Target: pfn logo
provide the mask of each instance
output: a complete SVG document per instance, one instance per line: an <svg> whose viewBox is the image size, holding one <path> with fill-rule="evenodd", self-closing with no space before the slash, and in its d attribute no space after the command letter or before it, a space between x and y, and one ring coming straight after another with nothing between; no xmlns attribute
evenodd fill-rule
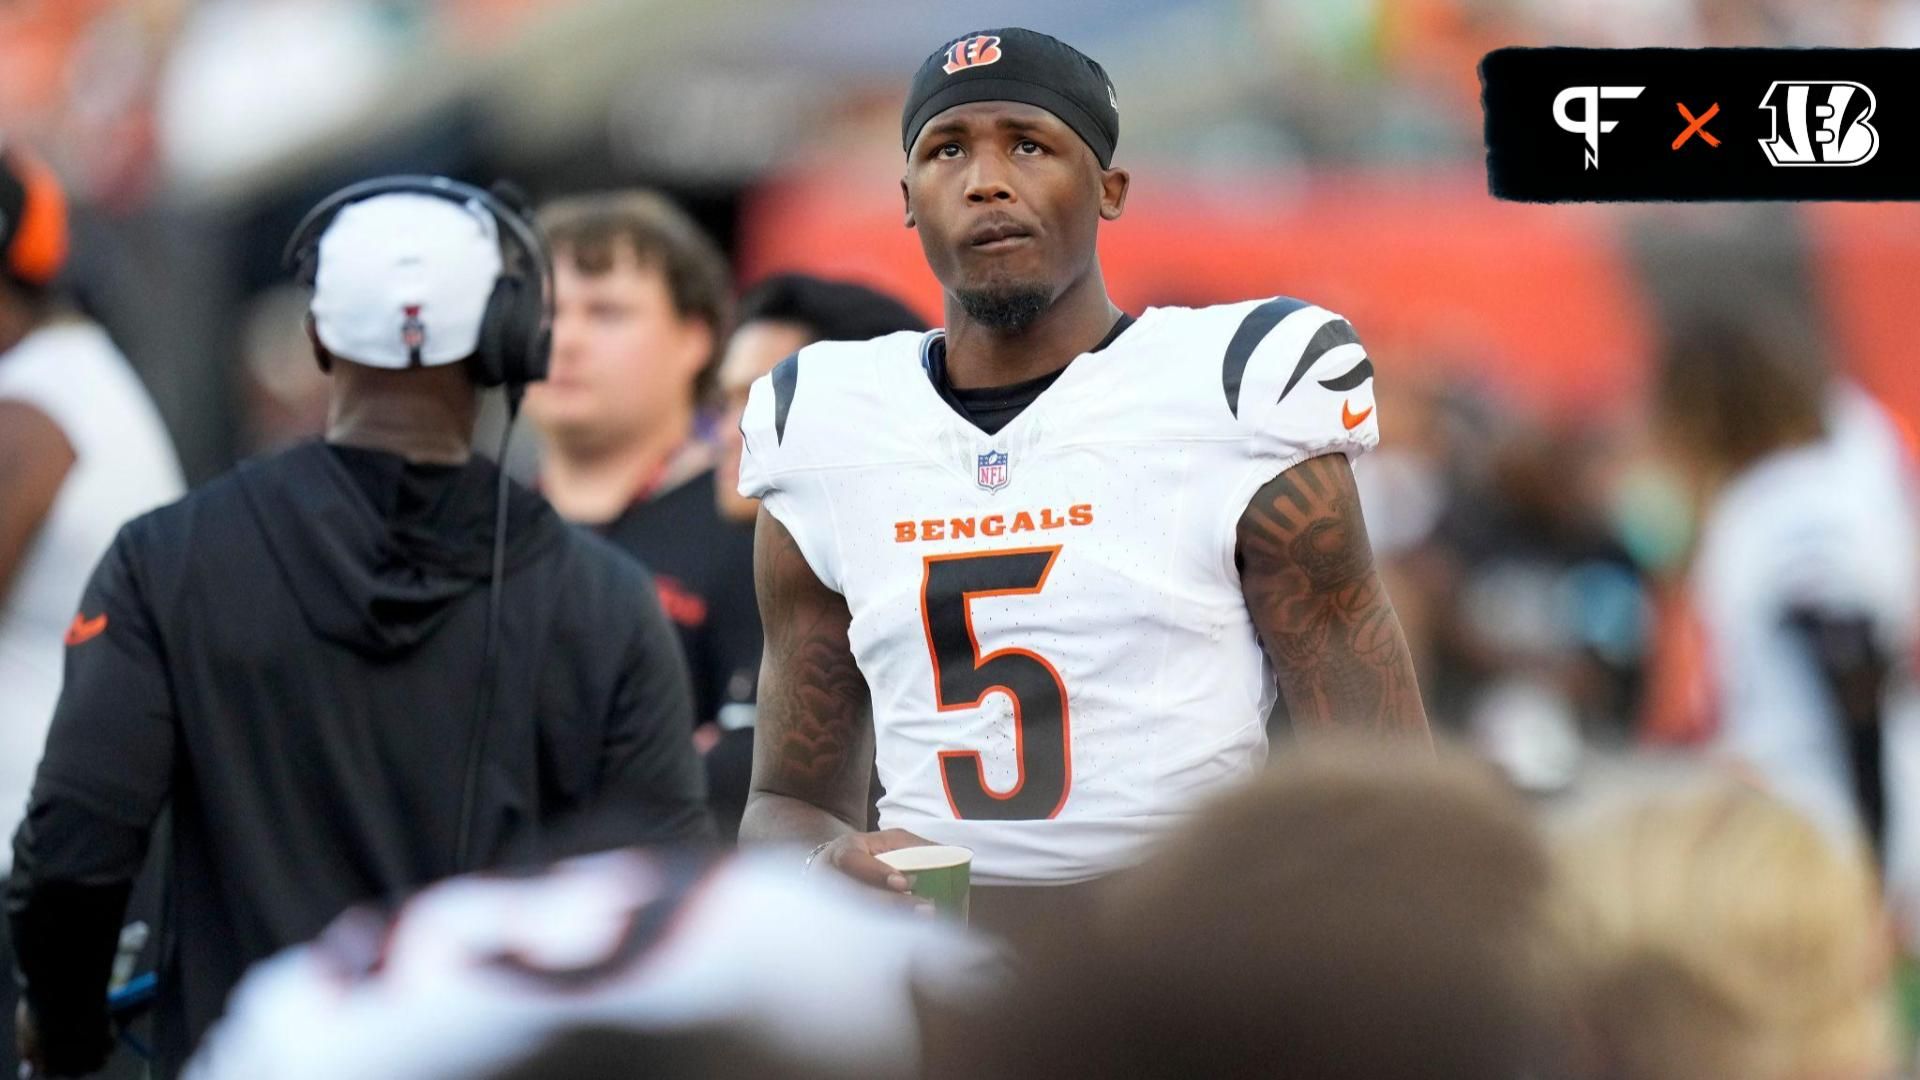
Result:
<svg viewBox="0 0 1920 1080"><path fill-rule="evenodd" d="M1001 40L998 36L978 35L955 43L946 51L946 62L943 69L945 73L951 75L969 67L982 66L997 62L1004 55L1000 47Z"/></svg>
<svg viewBox="0 0 1920 1080"><path fill-rule="evenodd" d="M1584 169L1597 169L1600 134L1612 132L1618 125L1618 121L1600 119L1600 102L1604 99L1636 99L1645 88L1641 86L1587 86L1583 87L1569 87L1558 94L1553 104L1553 115L1559 127L1566 131L1583 136L1587 144ZM1575 100L1584 101L1583 115L1576 119L1570 115L1568 107Z"/></svg>
<svg viewBox="0 0 1920 1080"><path fill-rule="evenodd" d="M1846 81L1774 81L1759 105L1769 113L1773 134L1759 143L1773 166L1855 166L1871 161L1878 149L1878 131L1867 122L1875 112L1875 96L1864 84Z"/></svg>

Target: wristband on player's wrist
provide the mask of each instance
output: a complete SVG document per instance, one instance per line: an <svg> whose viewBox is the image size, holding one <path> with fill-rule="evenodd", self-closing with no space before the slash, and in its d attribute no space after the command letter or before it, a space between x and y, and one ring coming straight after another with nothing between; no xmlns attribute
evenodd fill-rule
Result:
<svg viewBox="0 0 1920 1080"><path fill-rule="evenodd" d="M821 843L813 848L807 856L803 866L803 873L808 873L813 870L815 861L836 841L830 839Z"/></svg>

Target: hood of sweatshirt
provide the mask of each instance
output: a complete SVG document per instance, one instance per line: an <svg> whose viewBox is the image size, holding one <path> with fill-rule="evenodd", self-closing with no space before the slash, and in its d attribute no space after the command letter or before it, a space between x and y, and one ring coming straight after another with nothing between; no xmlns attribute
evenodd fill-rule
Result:
<svg viewBox="0 0 1920 1080"><path fill-rule="evenodd" d="M496 464L477 455L461 466L414 466L395 454L312 441L283 451L279 468L242 464L237 477L273 556L314 632L371 657L392 658L411 650L434 633L466 594L489 586L499 473ZM516 483L507 488L506 566L509 574L564 538L566 526L541 496Z"/></svg>

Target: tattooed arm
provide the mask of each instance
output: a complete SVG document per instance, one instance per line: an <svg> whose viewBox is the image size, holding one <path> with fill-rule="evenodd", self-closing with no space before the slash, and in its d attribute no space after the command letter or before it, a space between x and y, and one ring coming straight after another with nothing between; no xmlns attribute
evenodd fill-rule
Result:
<svg viewBox="0 0 1920 1080"><path fill-rule="evenodd" d="M1254 496L1237 526L1237 557L1246 604L1273 664L1290 718L1300 733L1339 731L1378 733L1428 740L1427 723L1404 634L1376 570L1347 457L1330 453L1301 462L1270 481Z"/></svg>
<svg viewBox="0 0 1920 1080"><path fill-rule="evenodd" d="M906 879L872 857L880 852L928 842L901 829L864 834L855 823L864 820L873 750L868 689L849 645L850 614L844 598L819 582L789 531L762 507L756 523L754 567L765 642L759 685L752 779L740 830L741 842L832 843L813 860L816 867L832 867L870 884L905 892Z"/></svg>

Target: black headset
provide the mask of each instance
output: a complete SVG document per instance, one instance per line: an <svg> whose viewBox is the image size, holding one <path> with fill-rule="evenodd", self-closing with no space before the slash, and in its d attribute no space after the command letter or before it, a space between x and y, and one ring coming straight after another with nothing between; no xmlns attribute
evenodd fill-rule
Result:
<svg viewBox="0 0 1920 1080"><path fill-rule="evenodd" d="M444 177L425 175L394 175L353 183L329 195L309 211L297 225L285 249L283 261L303 285L312 285L318 269L319 240L338 213L348 205L388 194L419 194L439 197L463 206L478 204L489 212L518 253L506 260L487 302L470 371L475 382L485 387L507 386L516 399L518 389L546 377L550 352L553 305L551 257L539 234L509 191L494 192Z"/></svg>
<svg viewBox="0 0 1920 1080"><path fill-rule="evenodd" d="M506 451L525 385L547 376L553 316L553 274L549 251L524 210L524 199L509 186L498 185L495 193L437 175L395 175L354 183L329 195L305 215L289 240L282 259L302 284L311 286L318 268L318 239L340 211L348 205L383 195L407 193L437 196L463 206L477 204L487 209L517 250L517 258L505 259L489 298L469 372L475 383L487 387L505 386L509 417L501 436L488 609L479 692L465 760L453 870L457 873L479 868L480 860L473 847L478 791L487 735L497 723L498 658L509 499L509 478L505 467Z"/></svg>

